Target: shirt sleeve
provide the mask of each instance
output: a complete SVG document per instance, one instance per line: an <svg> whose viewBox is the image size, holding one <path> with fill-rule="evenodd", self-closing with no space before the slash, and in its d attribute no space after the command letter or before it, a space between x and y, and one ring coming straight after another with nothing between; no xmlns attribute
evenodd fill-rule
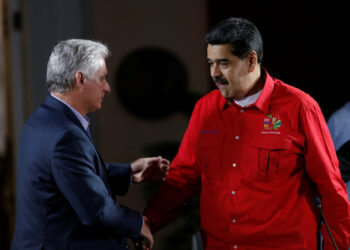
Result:
<svg viewBox="0 0 350 250"><path fill-rule="evenodd" d="M339 249L348 249L350 242L350 207L345 185L341 178L337 157L329 131L327 125L320 109L316 102L312 102L310 106L301 108L301 127L306 137L305 165L308 173L311 178L316 184L321 198L323 211L334 238ZM324 225L322 231L325 241L325 249L333 249L332 242Z"/></svg>
<svg viewBox="0 0 350 250"><path fill-rule="evenodd" d="M94 158L95 154L94 150L85 137L80 136L76 131L67 131L60 139L56 145L53 153L52 162L52 173L59 189L65 197L83 225L94 226L108 228L120 235L133 238L138 238L142 225L142 217L140 213L118 204L117 202L109 191L101 177L96 172L96 163Z"/></svg>
<svg viewBox="0 0 350 250"><path fill-rule="evenodd" d="M201 179L201 170L200 165L194 151L194 141L196 126L197 108L195 108L192 115L188 126L176 156L172 162L167 176L165 181L156 192L148 201L144 211L144 214L151 223L151 227L152 231L156 231L173 219L185 205L186 201L193 195L199 192Z"/></svg>

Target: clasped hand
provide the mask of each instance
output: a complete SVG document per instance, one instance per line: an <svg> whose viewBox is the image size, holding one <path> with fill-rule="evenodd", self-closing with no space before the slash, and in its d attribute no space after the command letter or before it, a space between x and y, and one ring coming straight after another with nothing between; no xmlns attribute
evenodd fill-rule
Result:
<svg viewBox="0 0 350 250"><path fill-rule="evenodd" d="M169 161L159 156L160 157L155 157L141 158L131 163L132 179L133 183L141 183L147 181L157 181L164 180L168 172L169 166ZM135 240L134 243L136 249L148 250L152 249L154 241L152 233L151 233L147 218L144 216L144 223L141 230L139 239Z"/></svg>
<svg viewBox="0 0 350 250"><path fill-rule="evenodd" d="M147 181L157 181L164 180L168 172L169 166L169 161L160 156L158 157L152 157L140 158L135 161L131 163L132 179L133 183L141 183Z"/></svg>
<svg viewBox="0 0 350 250"><path fill-rule="evenodd" d="M154 242L152 232L151 234L150 227L147 217L143 216L144 222L139 238L133 240L136 250L151 250L153 247Z"/></svg>

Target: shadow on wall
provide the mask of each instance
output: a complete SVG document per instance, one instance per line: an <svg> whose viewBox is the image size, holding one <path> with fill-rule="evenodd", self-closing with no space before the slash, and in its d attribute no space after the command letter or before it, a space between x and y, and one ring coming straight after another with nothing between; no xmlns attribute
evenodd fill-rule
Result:
<svg viewBox="0 0 350 250"><path fill-rule="evenodd" d="M193 106L200 96L188 92L188 74L183 62L177 56L166 50L158 47L144 47L133 51L124 58L116 72L115 85L117 90L115 92L124 107L130 112L139 118L150 120L159 119L169 116L178 111L185 113L188 118L192 112Z"/></svg>

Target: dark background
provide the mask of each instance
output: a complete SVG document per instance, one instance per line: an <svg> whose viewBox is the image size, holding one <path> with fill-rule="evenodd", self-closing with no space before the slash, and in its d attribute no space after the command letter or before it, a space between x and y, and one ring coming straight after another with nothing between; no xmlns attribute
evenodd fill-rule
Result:
<svg viewBox="0 0 350 250"><path fill-rule="evenodd" d="M346 11L345 2L339 1L252 1L231 1L217 0L210 0L209 5L209 14L210 26L224 18L232 16L246 17L256 24L263 37L264 45L264 57L262 65L266 67L271 75L308 93L318 102L326 118L336 109L350 100L348 74L349 59L348 40L349 20Z"/></svg>

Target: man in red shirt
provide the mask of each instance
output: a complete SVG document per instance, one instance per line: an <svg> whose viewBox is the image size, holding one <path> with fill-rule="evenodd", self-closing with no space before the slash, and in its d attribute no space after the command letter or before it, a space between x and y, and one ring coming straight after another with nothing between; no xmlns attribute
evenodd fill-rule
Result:
<svg viewBox="0 0 350 250"><path fill-rule="evenodd" d="M156 231L176 216L190 196L200 192L201 233L205 249L317 249L317 234L320 223L319 211L314 204L314 197L321 196L323 211L336 243L339 249L348 249L350 242L350 208L345 185L340 176L337 157L326 123L319 107L315 100L305 93L270 76L261 65L263 54L263 45L260 33L254 25L247 20L239 18L230 18L220 23L206 35L208 61L211 75L218 88L201 98L196 105L178 152L172 163L166 180L148 202L144 214L153 231ZM324 249L333 249L332 243L326 230L323 225L322 230L325 241Z"/></svg>

